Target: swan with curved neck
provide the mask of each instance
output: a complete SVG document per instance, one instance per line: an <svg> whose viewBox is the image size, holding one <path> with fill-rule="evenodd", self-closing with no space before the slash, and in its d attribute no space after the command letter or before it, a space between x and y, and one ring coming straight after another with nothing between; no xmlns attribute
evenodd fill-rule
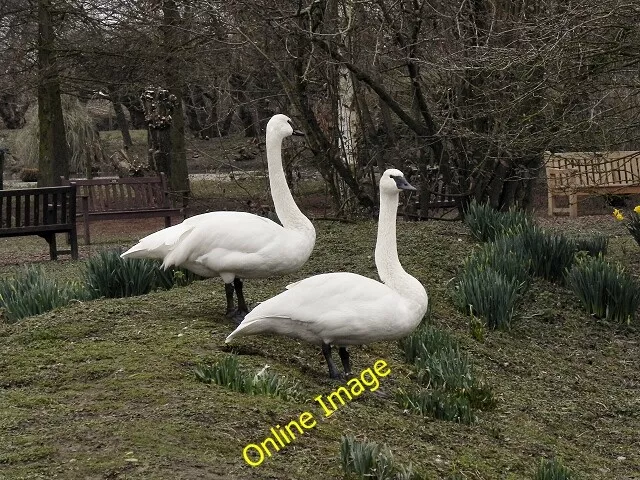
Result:
<svg viewBox="0 0 640 480"><path fill-rule="evenodd" d="M237 337L256 334L280 334L320 345L328 365L330 378L338 378L339 374L331 358L331 346L339 346L339 353L346 376L351 374L349 356L346 346L398 339L410 334L419 324L427 310L428 296L422 284L404 270L398 258L396 239L396 216L400 190L415 190L406 180L400 170L390 169L384 172L380 180L380 211L375 254L375 262L382 283L367 277L347 272L328 273L310 277L288 286L286 291L256 306L227 338L227 343Z"/></svg>
<svg viewBox="0 0 640 480"><path fill-rule="evenodd" d="M301 267L309 258L315 243L315 230L311 222L298 208L288 187L282 165L281 150L282 141L290 135L303 135L294 129L289 117L279 114L269 120L266 130L266 147L271 193L276 213L282 225L263 217L244 212L217 211L193 216L174 226L166 228L141 239L137 244L122 254L122 258L152 258L164 260L162 266L166 269L172 266L182 267L204 277L220 276L224 280L227 303L227 315L235 318L238 323L248 311L242 288L242 278L264 278L292 272ZM234 291L238 301L238 308L234 308Z"/></svg>

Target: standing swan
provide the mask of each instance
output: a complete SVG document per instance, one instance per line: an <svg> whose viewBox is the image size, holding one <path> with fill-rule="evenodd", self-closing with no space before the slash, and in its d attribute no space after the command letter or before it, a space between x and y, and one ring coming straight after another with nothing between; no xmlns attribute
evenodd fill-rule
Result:
<svg viewBox="0 0 640 480"><path fill-rule="evenodd" d="M322 274L304 279L288 286L286 291L258 305L226 339L227 343L236 337L265 333L275 333L303 340L320 346L327 362L331 379L340 377L331 357L331 345L337 345L346 376L352 374L346 346L398 339L411 333L419 324L427 310L428 296L422 284L415 278L404 271L398 259L396 239L396 216L400 190L416 190L406 180L402 172L393 168L384 172L380 180L380 209L375 258L378 274L384 283L356 274L344 272Z"/></svg>
<svg viewBox="0 0 640 480"><path fill-rule="evenodd" d="M314 247L316 232L311 222L298 208L289 190L282 165L281 146L283 139L292 135L304 135L294 129L289 118L281 113L270 118L266 128L266 148L270 187L276 213L283 226L269 219L248 213L220 211L193 216L174 226L161 230L141 239L137 244L120 256L124 258L152 258L164 260L162 266L166 269L172 266L183 267L199 275L206 277L221 276L225 284L228 316L232 316L238 324L249 311L242 290L242 278L265 278L295 271L307 261ZM238 309L234 308L234 290L238 299Z"/></svg>

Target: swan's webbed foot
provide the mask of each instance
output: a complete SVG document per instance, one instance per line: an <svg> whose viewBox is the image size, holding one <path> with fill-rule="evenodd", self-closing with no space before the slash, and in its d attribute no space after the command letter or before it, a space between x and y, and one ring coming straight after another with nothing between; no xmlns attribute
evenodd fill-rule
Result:
<svg viewBox="0 0 640 480"><path fill-rule="evenodd" d="M329 369L329 375L331 379L341 379L342 376L337 369L332 359L331 354L331 345L323 343L321 348Z"/></svg>
<svg viewBox="0 0 640 480"><path fill-rule="evenodd" d="M244 312L239 309L237 309L230 315L229 316L233 321L236 325L240 325L244 319L248 312Z"/></svg>
<svg viewBox="0 0 640 480"><path fill-rule="evenodd" d="M232 283L225 283L225 291L227 306L225 316L233 320L236 325L239 325L249 311L242 291L243 283L239 278L235 278ZM238 307L236 308L234 304L234 291L238 298Z"/></svg>

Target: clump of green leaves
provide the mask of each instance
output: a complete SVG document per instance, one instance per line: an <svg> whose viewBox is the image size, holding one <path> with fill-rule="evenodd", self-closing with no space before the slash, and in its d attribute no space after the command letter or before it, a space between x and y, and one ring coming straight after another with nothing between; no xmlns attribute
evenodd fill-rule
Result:
<svg viewBox="0 0 640 480"><path fill-rule="evenodd" d="M458 344L452 336L429 325L424 325L400 342L406 361L414 365L416 380L419 387L411 391L400 391L396 398L397 402L405 409L409 408L425 415L440 419L469 423L474 420L473 409L488 409L496 405L491 389L484 385L475 377L472 363L467 354L461 351Z"/></svg>
<svg viewBox="0 0 640 480"><path fill-rule="evenodd" d="M640 246L640 207L635 208L639 211L634 211L629 214L626 226L629 232L639 246Z"/></svg>
<svg viewBox="0 0 640 480"><path fill-rule="evenodd" d="M423 476L413 471L412 465L407 466L401 465L396 463L390 450L387 446L365 440L361 441L356 440L351 434L347 436L342 436L340 448L341 467L346 478L352 478L355 476L359 480L375 479L380 480L421 480Z"/></svg>
<svg viewBox="0 0 640 480"><path fill-rule="evenodd" d="M248 372L240 367L236 356L227 356L218 362L210 366L200 365L195 368L195 375L198 380L207 384L217 384L238 392L254 395L265 395L278 397L283 399L296 398L300 396L298 383L289 381L283 377L266 372L266 367L261 372L255 373Z"/></svg>
<svg viewBox="0 0 640 480"><path fill-rule="evenodd" d="M434 352L442 350L455 349L458 345L454 338L443 330L437 329L427 324L423 324L410 335L400 340L400 346L404 354L405 361L411 364L421 361L424 356L428 356L430 352Z"/></svg>
<svg viewBox="0 0 640 480"><path fill-rule="evenodd" d="M543 459L539 464L533 478L535 480L570 480L573 478L570 470L562 465L557 459L553 458L554 459Z"/></svg>
<svg viewBox="0 0 640 480"><path fill-rule="evenodd" d="M483 245L475 251L465 260L461 273L452 293L454 303L458 309L474 318L481 318L489 328L509 329L511 325L516 306L522 295L529 285L531 279L530 275L532 262L528 252L515 242L514 236L501 236L494 241ZM520 229L520 236L524 230Z"/></svg>
<svg viewBox="0 0 640 480"><path fill-rule="evenodd" d="M515 233L528 228L533 224L532 216L521 210L511 209L506 212L502 212L495 209L486 203L479 203L473 200L465 213L464 222L469 227L474 238L482 242L492 241L507 233Z"/></svg>
<svg viewBox="0 0 640 480"><path fill-rule="evenodd" d="M506 278L516 280L520 291L524 291L528 286L531 280L530 272L531 268L531 259L525 250L519 249L517 244L514 243L510 236L502 236L492 242L484 244L474 251L463 263L463 270L467 273L473 275L477 274L488 269L493 270L501 274Z"/></svg>
<svg viewBox="0 0 640 480"><path fill-rule="evenodd" d="M566 269L573 264L577 250L575 242L562 234L550 233L539 227L535 226L503 241L510 243L513 250L523 252L530 258L531 273L535 276L544 278L551 281L557 281L562 280Z"/></svg>
<svg viewBox="0 0 640 480"><path fill-rule="evenodd" d="M567 274L567 284L577 296L588 313L596 317L619 323L630 323L635 320L636 313L640 304L640 286L636 280L626 272L621 265L608 263L602 256L594 257L587 257L580 260Z"/></svg>
<svg viewBox="0 0 640 480"><path fill-rule="evenodd" d="M37 315L66 305L75 300L85 300L87 296L82 285L77 283L69 284L60 284L55 280L47 278L42 268L38 266L29 266L23 273L17 276L0 280L0 309L2 309L4 319L10 324L28 316Z"/></svg>
<svg viewBox="0 0 640 480"><path fill-rule="evenodd" d="M515 313L515 308L520 296L520 291L524 288L523 283L514 278L510 278L488 266L485 270L473 269L463 272L453 292L453 299L457 308L461 311L483 319L490 328L509 329Z"/></svg>
<svg viewBox="0 0 640 480"><path fill-rule="evenodd" d="M467 397L443 391L435 390L420 389L412 392L406 392L400 389L396 396L397 401L402 408L417 411L422 415L444 420L467 424L471 424L475 420L470 402Z"/></svg>
<svg viewBox="0 0 640 480"><path fill-rule="evenodd" d="M204 278L186 269L182 268L171 267L165 270L161 267L161 263L157 261L157 267L156 274L158 286L159 288L168 290L176 286L180 287L188 285L195 281L198 281Z"/></svg>
<svg viewBox="0 0 640 480"><path fill-rule="evenodd" d="M606 254L608 247L608 236L598 233L592 233L573 237L571 240L574 242L575 252L586 252L589 256L596 257L601 254Z"/></svg>
<svg viewBox="0 0 640 480"><path fill-rule="evenodd" d="M117 298L134 296L146 294L152 291L159 285L156 277L157 261L146 259L124 259L119 256L121 252L114 250L104 250L87 261L86 270L86 281L88 291L92 298Z"/></svg>
<svg viewBox="0 0 640 480"><path fill-rule="evenodd" d="M165 271L161 267L161 262L153 259L124 259L120 257L121 252L117 250L105 250L88 260L85 274L88 293L93 298L117 298L134 296L146 294L157 289L169 289L176 285L181 286L200 278L196 275L186 270L172 268Z"/></svg>

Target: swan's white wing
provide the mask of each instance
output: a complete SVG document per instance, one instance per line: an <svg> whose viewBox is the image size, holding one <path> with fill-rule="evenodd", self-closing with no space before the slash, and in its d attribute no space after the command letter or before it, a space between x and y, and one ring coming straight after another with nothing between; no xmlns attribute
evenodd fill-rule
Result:
<svg viewBox="0 0 640 480"><path fill-rule="evenodd" d="M288 290L258 305L228 337L227 342L235 337L255 334L272 333L289 336L317 344L326 343L343 345L368 343L375 341L398 338L406 334L404 326L412 322L412 312L405 299L385 285L372 279L351 273L341 272L314 276L288 286Z"/></svg>
<svg viewBox="0 0 640 480"><path fill-rule="evenodd" d="M289 252L282 250L288 247L286 239L295 234L287 231L281 226L266 218L243 212L213 212L189 218L180 224L161 230L142 239L137 244L121 256L126 257L160 258L164 260L163 267L173 266L201 267L212 273L229 272L240 275L249 274L251 269L270 269L277 272L277 263L282 261Z"/></svg>

